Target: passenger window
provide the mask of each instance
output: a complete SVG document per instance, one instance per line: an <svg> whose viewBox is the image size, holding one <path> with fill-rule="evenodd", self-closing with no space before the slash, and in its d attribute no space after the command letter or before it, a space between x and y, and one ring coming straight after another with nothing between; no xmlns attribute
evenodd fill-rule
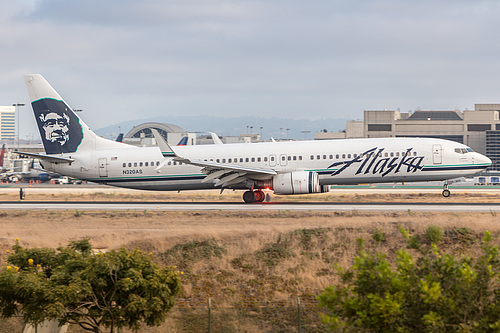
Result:
<svg viewBox="0 0 500 333"><path fill-rule="evenodd" d="M275 160L274 156L271 156L271 161L274 161Z"/></svg>
<svg viewBox="0 0 500 333"><path fill-rule="evenodd" d="M132 165L129 161L128 166L129 167L133 166Z"/></svg>
<svg viewBox="0 0 500 333"><path fill-rule="evenodd" d="M228 160L228 163L231 163L232 161L232 159L230 157Z"/></svg>
<svg viewBox="0 0 500 333"><path fill-rule="evenodd" d="M220 159L216 159L216 162L219 163L220 163Z"/></svg>
<svg viewBox="0 0 500 333"><path fill-rule="evenodd" d="M177 162L175 161L174 160L173 165L177 165Z"/></svg>
<svg viewBox="0 0 500 333"><path fill-rule="evenodd" d="M145 162L145 166L148 167L149 166L148 162Z"/></svg>
<svg viewBox="0 0 500 333"><path fill-rule="evenodd" d="M346 155L344 154L342 154L342 158L345 159L346 157Z"/></svg>
<svg viewBox="0 0 500 333"><path fill-rule="evenodd" d="M158 160L156 163L156 166L159 166L160 164L160 162Z"/></svg>
<svg viewBox="0 0 500 333"><path fill-rule="evenodd" d="M297 160L297 156L293 156L293 160L296 161Z"/></svg>
<svg viewBox="0 0 500 333"><path fill-rule="evenodd" d="M226 159L222 159L222 163L226 163Z"/></svg>
<svg viewBox="0 0 500 333"><path fill-rule="evenodd" d="M143 162L140 162L139 165L141 168L143 166Z"/></svg>
<svg viewBox="0 0 500 333"><path fill-rule="evenodd" d="M134 162L134 167L137 167L137 162Z"/></svg>
<svg viewBox="0 0 500 333"><path fill-rule="evenodd" d="M333 159L333 155L329 155L329 158L332 159Z"/></svg>
<svg viewBox="0 0 500 333"><path fill-rule="evenodd" d="M386 157L388 157L388 153L387 152L383 155Z"/></svg>
<svg viewBox="0 0 500 333"><path fill-rule="evenodd" d="M257 160L257 162L261 162L261 157L258 157Z"/></svg>
<svg viewBox="0 0 500 333"><path fill-rule="evenodd" d="M348 154L347 157L350 158L351 158L351 154Z"/></svg>
<svg viewBox="0 0 500 333"><path fill-rule="evenodd" d="M310 157L311 160L314 160L314 156L312 154Z"/></svg>
<svg viewBox="0 0 500 333"><path fill-rule="evenodd" d="M170 166L172 162L170 160L168 163L169 167Z"/></svg>
<svg viewBox="0 0 500 333"><path fill-rule="evenodd" d="M249 162L249 158L247 158L249 157L245 158L245 162Z"/></svg>
<svg viewBox="0 0 500 333"><path fill-rule="evenodd" d="M318 160L319 159L322 157L319 155L316 156Z"/></svg>
<svg viewBox="0 0 500 333"><path fill-rule="evenodd" d="M126 167L126 163L122 163L124 164L121 166Z"/></svg>
<svg viewBox="0 0 500 333"><path fill-rule="evenodd" d="M413 156L417 156L417 152L415 150L413 153Z"/></svg>
<svg viewBox="0 0 500 333"><path fill-rule="evenodd" d="M288 161L291 161L291 156L288 156Z"/></svg>
<svg viewBox="0 0 500 333"><path fill-rule="evenodd" d="M390 154L391 157L394 157L394 153L392 151Z"/></svg>
<svg viewBox="0 0 500 333"><path fill-rule="evenodd" d="M243 158L240 158L240 162L243 162Z"/></svg>
<svg viewBox="0 0 500 333"><path fill-rule="evenodd" d="M285 161L286 160L284 155L283 157L282 155L282 161Z"/></svg>
<svg viewBox="0 0 500 333"><path fill-rule="evenodd" d="M251 162L255 162L255 158L253 156L251 159Z"/></svg>
<svg viewBox="0 0 500 333"><path fill-rule="evenodd" d="M323 155L323 159L326 159L327 158L326 155Z"/></svg>
<svg viewBox="0 0 500 333"><path fill-rule="evenodd" d="M340 159L338 158L340 157L337 153L336 158L336 159Z"/></svg>
<svg viewBox="0 0 500 333"><path fill-rule="evenodd" d="M264 157L264 162L267 162L268 161L267 157Z"/></svg>
<svg viewBox="0 0 500 333"><path fill-rule="evenodd" d="M399 152L396 152L396 157L399 157Z"/></svg>
<svg viewBox="0 0 500 333"><path fill-rule="evenodd" d="M302 156L298 156L298 159L301 160L302 160Z"/></svg>
<svg viewBox="0 0 500 333"><path fill-rule="evenodd" d="M354 154L353 157L356 158L357 156L357 154Z"/></svg>

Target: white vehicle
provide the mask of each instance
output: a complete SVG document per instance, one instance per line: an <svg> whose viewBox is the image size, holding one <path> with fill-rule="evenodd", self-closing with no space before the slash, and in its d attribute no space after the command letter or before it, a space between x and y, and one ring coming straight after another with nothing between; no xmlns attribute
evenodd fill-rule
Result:
<svg viewBox="0 0 500 333"><path fill-rule="evenodd" d="M387 138L228 144L221 144L194 146L169 146L154 129L153 132L160 147L136 147L105 139L96 135L45 80L40 74L33 74L24 76L35 116L45 149L46 155L22 153L40 158L44 168L74 178L126 188L174 191L208 189L244 189L243 200L248 203L264 201L265 197L263 190L271 190L280 195L315 193L328 191L330 185L345 184L430 181L444 181L473 174L491 165L491 160L462 144L446 140L427 138ZM443 196L450 196L446 181L443 187Z"/></svg>
<svg viewBox="0 0 500 333"><path fill-rule="evenodd" d="M65 176L62 176L60 177L55 180L57 184L69 184L70 182L70 181L69 177Z"/></svg>

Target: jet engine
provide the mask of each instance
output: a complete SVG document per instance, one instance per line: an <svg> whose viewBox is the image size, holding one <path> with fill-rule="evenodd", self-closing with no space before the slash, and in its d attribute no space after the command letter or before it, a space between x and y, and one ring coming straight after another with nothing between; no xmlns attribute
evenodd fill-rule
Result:
<svg viewBox="0 0 500 333"><path fill-rule="evenodd" d="M274 193L280 195L297 194L320 193L329 192L329 186L323 186L319 185L319 176L316 172L308 171L297 171L295 172L281 173L275 176L274 177L272 186Z"/></svg>

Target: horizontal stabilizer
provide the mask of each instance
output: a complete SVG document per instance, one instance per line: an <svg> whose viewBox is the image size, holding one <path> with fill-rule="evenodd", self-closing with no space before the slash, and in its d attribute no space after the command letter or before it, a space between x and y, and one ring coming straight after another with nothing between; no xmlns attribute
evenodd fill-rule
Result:
<svg viewBox="0 0 500 333"><path fill-rule="evenodd" d="M53 163L69 163L74 162L74 158L69 158L51 155L36 154L34 153L21 152L17 151L19 152L14 152L20 155L24 155L33 157L46 161Z"/></svg>

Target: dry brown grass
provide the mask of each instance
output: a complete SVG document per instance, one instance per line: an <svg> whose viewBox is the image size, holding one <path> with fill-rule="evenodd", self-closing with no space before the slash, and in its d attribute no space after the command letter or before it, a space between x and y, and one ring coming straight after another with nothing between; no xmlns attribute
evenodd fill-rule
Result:
<svg viewBox="0 0 500 333"><path fill-rule="evenodd" d="M128 201L145 202L149 201L174 202L242 202L242 191L225 190L221 195L218 190L174 192L150 191L123 189L106 186L80 187L76 185L66 186L35 187L25 187L26 193L26 201L103 201L107 202ZM272 201L277 202L391 202L395 201L402 202L500 202L500 189L451 189L453 195L448 198L441 197L441 189L437 188L417 189L371 189L367 188L353 189L347 189L340 188L324 194L291 195L285 196L272 195ZM5 188L0 190L0 201L19 201L19 188Z"/></svg>
<svg viewBox="0 0 500 333"><path fill-rule="evenodd" d="M431 225L438 225L448 232L441 245L445 251L459 255L479 253L480 239L485 230L493 231L497 245L500 232L500 219L493 213L373 212L336 212L328 213L279 211L275 212L237 212L217 211L179 212L155 211L136 212L130 211L65 211L0 211L0 261L5 263L7 252L18 238L24 247L56 247L78 239L89 238L95 248L103 250L115 249L123 246L130 249L138 248L154 254L160 264L175 265L182 271L183 298L198 299L204 305L208 297L212 297L215 307L250 304L279 299L291 303L299 296L306 301L311 300L325 287L337 281L334 264L349 268L356 254L356 240L361 237L370 251L379 251L393 259L397 250L407 247L397 227L402 226L422 239L426 228ZM192 310L187 318L180 307L171 314L178 319L175 324L169 319L170 331L186 331L187 319L197 318ZM238 319L235 323L239 328L234 331L272 331L275 324L256 324ZM464 238L457 238L449 231L465 227L469 232ZM384 233L385 241L378 244L371 236L378 230ZM166 253L179 243L185 247L181 251ZM165 325L157 329L143 329L149 332L163 332ZM196 258L189 257L189 251L199 251ZM185 300L179 299L180 305L185 304ZM222 248L226 252L216 252Z"/></svg>

